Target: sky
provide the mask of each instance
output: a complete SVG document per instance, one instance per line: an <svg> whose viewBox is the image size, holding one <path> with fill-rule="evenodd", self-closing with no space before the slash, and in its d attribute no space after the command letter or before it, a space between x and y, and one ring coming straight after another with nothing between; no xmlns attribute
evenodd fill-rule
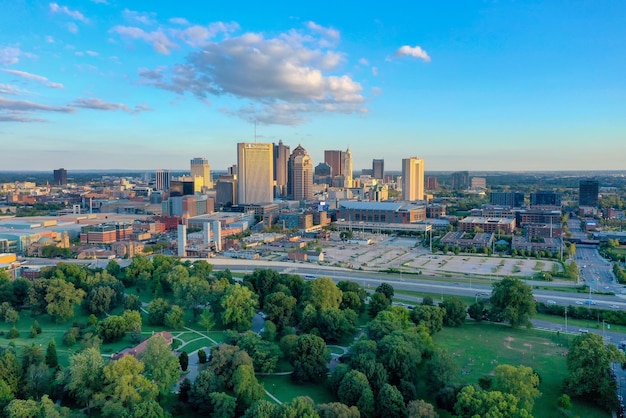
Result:
<svg viewBox="0 0 626 418"><path fill-rule="evenodd" d="M481 1L389 1L372 3L351 1L294 1L172 2L101 0L0 0L0 170L103 169L188 169L191 158L206 157L214 170L222 170L235 163L237 142L283 142L293 150L299 143L310 153L315 165L322 161L324 149L351 149L355 170L371 167L372 158L384 158L386 170L400 170L402 157L424 157L426 171L483 170L527 171L540 170L626 170L626 4L623 0Z"/></svg>

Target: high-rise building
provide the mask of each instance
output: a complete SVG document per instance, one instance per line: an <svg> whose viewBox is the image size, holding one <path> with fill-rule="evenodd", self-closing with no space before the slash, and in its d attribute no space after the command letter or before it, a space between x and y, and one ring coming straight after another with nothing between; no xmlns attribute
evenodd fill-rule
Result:
<svg viewBox="0 0 626 418"><path fill-rule="evenodd" d="M155 189L163 191L164 190L169 190L172 177L172 175L170 171L166 169L161 169L156 171L156 178Z"/></svg>
<svg viewBox="0 0 626 418"><path fill-rule="evenodd" d="M219 206L231 206L237 204L237 182L236 175L224 174L220 175L216 184L216 204Z"/></svg>
<svg viewBox="0 0 626 418"><path fill-rule="evenodd" d="M300 145L297 146L292 153L289 159L289 194L293 200L311 200L313 197L313 161L305 149Z"/></svg>
<svg viewBox="0 0 626 418"><path fill-rule="evenodd" d="M342 173L340 174L344 176L344 187L348 188L352 187L353 179L353 164L352 155L349 147L342 155L341 164Z"/></svg>
<svg viewBox="0 0 626 418"><path fill-rule="evenodd" d="M402 160L402 198L406 201L411 201L424 200L424 158L411 157Z"/></svg>
<svg viewBox="0 0 626 418"><path fill-rule="evenodd" d="M372 172L373 178L379 180L383 180L384 176L384 159L373 159L372 164Z"/></svg>
<svg viewBox="0 0 626 418"><path fill-rule="evenodd" d="M282 197L287 194L288 172L288 166L290 154L290 147L283 144L281 139L278 144L279 145L273 144L274 160L274 178L276 190L275 197Z"/></svg>
<svg viewBox="0 0 626 418"><path fill-rule="evenodd" d="M238 176L238 204L246 204L265 203L273 201L273 189L274 169L273 144L269 143L237 143L238 154L237 165Z"/></svg>
<svg viewBox="0 0 626 418"><path fill-rule="evenodd" d="M194 158L190 161L190 166L191 176L195 179L197 187L199 184L201 189L203 187L209 189L213 188L213 184L211 176L210 166L207 159L198 157ZM198 179L199 176L202 179Z"/></svg>
<svg viewBox="0 0 626 418"><path fill-rule="evenodd" d="M342 175L343 174L342 167L342 151L338 150L324 150L324 162L331 167L331 177Z"/></svg>
<svg viewBox="0 0 626 418"><path fill-rule="evenodd" d="M524 193L518 192L492 192L490 196L490 204L493 205L501 206L520 207L524 205Z"/></svg>
<svg viewBox="0 0 626 418"><path fill-rule="evenodd" d="M530 202L531 206L561 206L562 201L561 198L561 193L556 192L552 191L547 191L538 191L530 194Z"/></svg>
<svg viewBox="0 0 626 418"><path fill-rule="evenodd" d="M67 183L67 172L68 171L63 168L59 168L61 169L53 170L53 181L54 185L66 185Z"/></svg>
<svg viewBox="0 0 626 418"><path fill-rule="evenodd" d="M581 180L579 183L579 206L598 207L599 186L599 182L596 180Z"/></svg>
<svg viewBox="0 0 626 418"><path fill-rule="evenodd" d="M434 190L438 188L439 187L438 183L438 179L435 177L426 177L425 182L425 188L428 190Z"/></svg>
<svg viewBox="0 0 626 418"><path fill-rule="evenodd" d="M459 172L455 172L451 174L451 180L450 185L453 190L463 190L468 189L470 185L469 172L467 171L461 171Z"/></svg>

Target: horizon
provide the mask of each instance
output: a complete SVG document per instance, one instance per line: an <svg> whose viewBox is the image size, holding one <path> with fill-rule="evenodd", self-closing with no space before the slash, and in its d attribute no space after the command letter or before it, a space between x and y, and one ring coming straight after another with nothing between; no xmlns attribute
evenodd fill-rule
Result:
<svg viewBox="0 0 626 418"><path fill-rule="evenodd" d="M107 0L17 3L0 0L5 11L0 18L4 30L0 36L0 138L4 142L2 170L20 170L26 167L54 168L78 165L100 170L185 166L196 156L206 157L215 171L236 163L236 142L283 142L292 149L301 143L316 164L323 161L323 150L351 148L356 169L370 168L372 159L384 158L388 171L399 171L402 157L423 157L428 172L469 171L479 165L482 171L524 172L621 170L626 149L626 78L626 60L621 42L626 36L621 17L626 15L626 3L615 0L595 4L579 3L562 7L552 3L478 2L447 4L391 4L376 9L356 8L351 3L320 2L315 9L299 4L262 4L247 1L201 9L191 4L143 4L138 11Z"/></svg>

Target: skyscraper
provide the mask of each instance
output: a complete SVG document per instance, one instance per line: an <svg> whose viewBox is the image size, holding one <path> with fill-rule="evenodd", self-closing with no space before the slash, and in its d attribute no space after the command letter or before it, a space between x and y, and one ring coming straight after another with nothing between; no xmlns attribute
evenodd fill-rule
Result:
<svg viewBox="0 0 626 418"><path fill-rule="evenodd" d="M290 154L290 147L283 144L281 139L278 144L279 145L273 144L274 160L274 178L276 189L275 197L284 196L287 194L288 173L288 165Z"/></svg>
<svg viewBox="0 0 626 418"><path fill-rule="evenodd" d="M171 181L172 175L169 170L166 169L156 170L156 178L155 189L158 190L169 190Z"/></svg>
<svg viewBox="0 0 626 418"><path fill-rule="evenodd" d="M461 190L468 189L470 184L469 175L469 171L461 171L459 172L455 172L451 174L451 181L450 185L453 190Z"/></svg>
<svg viewBox="0 0 626 418"><path fill-rule="evenodd" d="M53 181L54 185L66 185L67 183L67 172L68 171L63 168L59 168L61 169L53 170Z"/></svg>
<svg viewBox="0 0 626 418"><path fill-rule="evenodd" d="M581 180L579 183L579 206L598 207L599 184L598 180Z"/></svg>
<svg viewBox="0 0 626 418"><path fill-rule="evenodd" d="M237 143L238 157L237 161L238 181L238 204L244 204L264 203L273 201L273 185L274 171L273 144L269 143Z"/></svg>
<svg viewBox="0 0 626 418"><path fill-rule="evenodd" d="M213 188L213 183L211 177L210 166L207 159L198 157L190 160L190 165L191 177L196 180L196 184L200 184L200 186L209 189ZM201 179L197 179L197 177L201 177Z"/></svg>
<svg viewBox="0 0 626 418"><path fill-rule="evenodd" d="M344 177L344 187L348 188L352 187L353 173L353 164L352 155L349 147L342 155L341 162L341 167L342 171L341 173Z"/></svg>
<svg viewBox="0 0 626 418"><path fill-rule="evenodd" d="M402 196L403 200L409 201L424 200L424 158L411 157L402 160Z"/></svg>
<svg viewBox="0 0 626 418"><path fill-rule="evenodd" d="M373 159L372 164L372 174L374 179L381 180L384 178L384 159Z"/></svg>
<svg viewBox="0 0 626 418"><path fill-rule="evenodd" d="M343 174L342 165L342 151L338 150L324 150L324 162L331 167L331 176L338 176Z"/></svg>
<svg viewBox="0 0 626 418"><path fill-rule="evenodd" d="M305 149L299 144L294 150L289 159L289 194L293 200L311 200L313 197L313 161Z"/></svg>

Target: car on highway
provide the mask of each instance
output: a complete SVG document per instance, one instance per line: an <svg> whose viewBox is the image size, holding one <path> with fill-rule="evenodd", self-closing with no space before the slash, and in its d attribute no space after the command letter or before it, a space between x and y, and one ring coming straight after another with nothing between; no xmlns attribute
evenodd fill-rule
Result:
<svg viewBox="0 0 626 418"><path fill-rule="evenodd" d="M614 304L609 306L611 307L609 308L615 309L619 309L619 306Z"/></svg>
<svg viewBox="0 0 626 418"><path fill-rule="evenodd" d="M594 300L588 299L587 301L586 299L584 303L587 305L596 305L596 302Z"/></svg>
<svg viewBox="0 0 626 418"><path fill-rule="evenodd" d="M546 304L547 303L549 305L555 305L556 303L556 301L552 300L547 300Z"/></svg>
<svg viewBox="0 0 626 418"><path fill-rule="evenodd" d="M580 328L578 331L581 333L587 333L590 332L586 329Z"/></svg>
<svg viewBox="0 0 626 418"><path fill-rule="evenodd" d="M583 301L579 300L578 299L575 303L578 305L582 305L584 304Z"/></svg>

